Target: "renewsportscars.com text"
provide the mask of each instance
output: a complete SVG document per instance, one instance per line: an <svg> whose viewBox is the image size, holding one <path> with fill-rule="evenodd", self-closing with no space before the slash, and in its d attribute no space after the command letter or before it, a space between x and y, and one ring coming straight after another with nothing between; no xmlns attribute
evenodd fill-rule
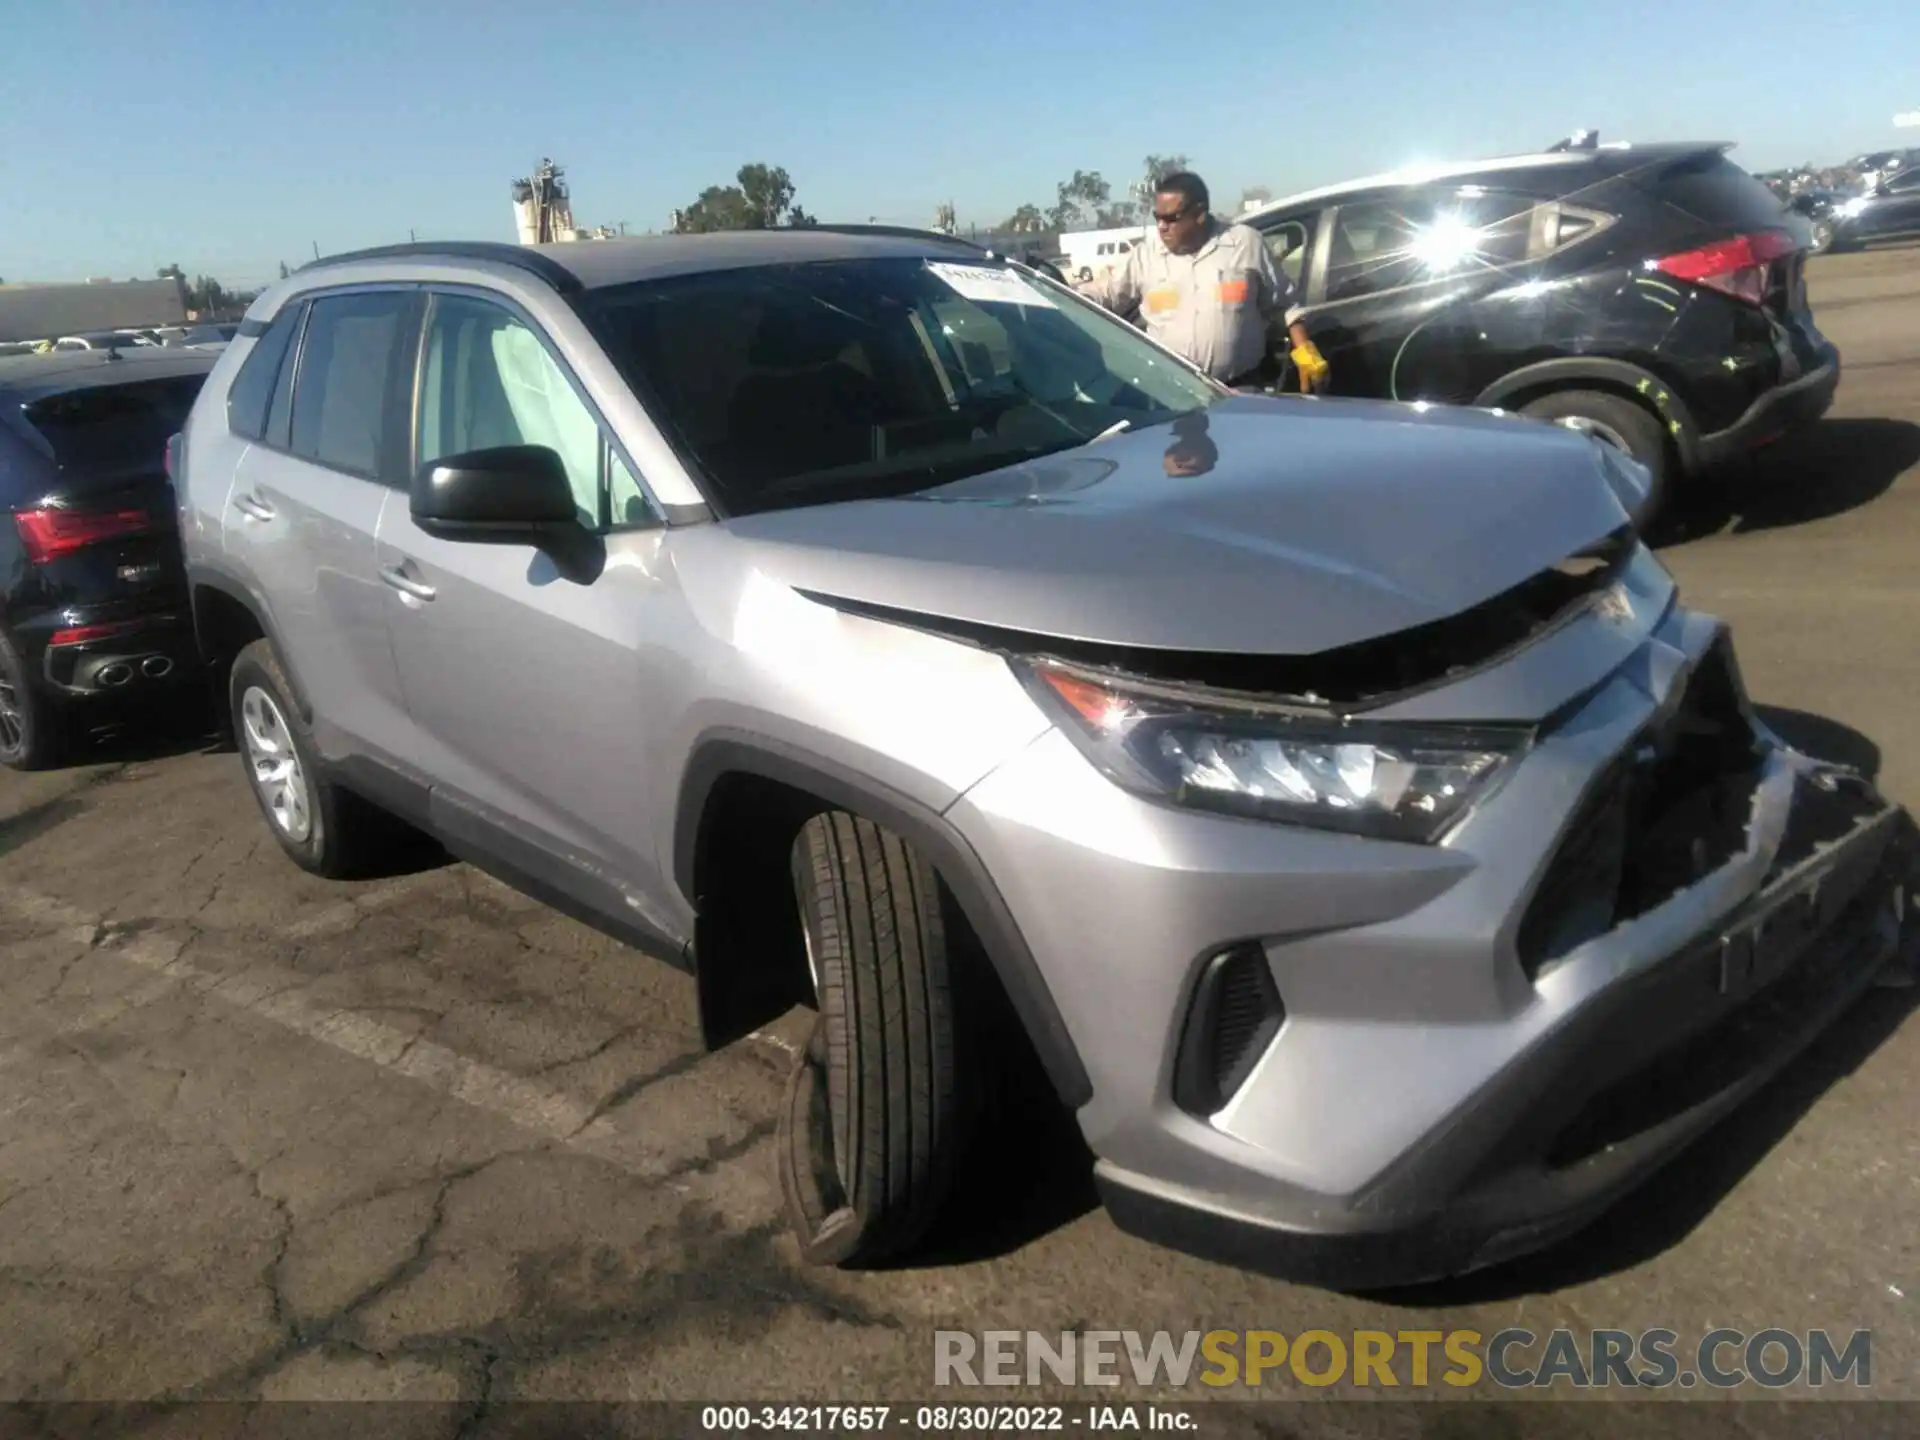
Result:
<svg viewBox="0 0 1920 1440"><path fill-rule="evenodd" d="M1130 1380L1139 1387L1238 1386L1472 1387L1486 1381L1504 1388L1687 1388L1871 1386L1872 1332L1713 1329L1690 1341L1671 1329L1534 1332L1516 1327L1487 1335L1475 1330L1237 1331L935 1332L934 1383L939 1386L1118 1385Z"/></svg>

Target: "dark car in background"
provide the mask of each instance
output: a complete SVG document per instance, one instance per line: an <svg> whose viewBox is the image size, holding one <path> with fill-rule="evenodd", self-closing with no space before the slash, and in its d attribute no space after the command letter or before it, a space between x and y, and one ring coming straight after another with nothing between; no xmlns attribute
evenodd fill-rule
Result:
<svg viewBox="0 0 1920 1440"><path fill-rule="evenodd" d="M1920 163L1873 180L1868 189L1852 196L1833 196L1818 222L1830 226L1828 248L1838 251L1861 249L1874 244L1920 241Z"/></svg>
<svg viewBox="0 0 1920 1440"><path fill-rule="evenodd" d="M0 592L0 765L26 770L57 764L84 720L125 717L187 682L197 668L167 457L169 438L180 430L218 353L147 346L118 351L93 350L0 359Z"/></svg>
<svg viewBox="0 0 1920 1440"><path fill-rule="evenodd" d="M1238 218L1264 233L1278 263L1296 281L1315 341L1332 365L1331 395L1499 407L1582 430L1632 456L1651 474L1647 517L1674 481L1708 470L1818 419L1830 407L1841 361L1810 315L1803 270L1807 244L1772 190L1726 157L1727 144L1600 145L1592 139L1536 154L1375 177L1292 197Z"/></svg>

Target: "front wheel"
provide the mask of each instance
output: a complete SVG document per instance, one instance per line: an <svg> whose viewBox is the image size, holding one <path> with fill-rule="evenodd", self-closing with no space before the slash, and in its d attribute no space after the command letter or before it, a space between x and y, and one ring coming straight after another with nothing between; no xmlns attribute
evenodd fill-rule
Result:
<svg viewBox="0 0 1920 1440"><path fill-rule="evenodd" d="M1645 467L1650 477L1647 496L1633 517L1641 526L1650 523L1665 507L1672 460L1666 434L1659 420L1648 410L1633 401L1609 392L1568 390L1548 394L1524 406L1520 413L1584 433L1618 450Z"/></svg>
<svg viewBox="0 0 1920 1440"><path fill-rule="evenodd" d="M862 1267L895 1258L923 1239L947 1197L975 1107L963 1097L952 947L963 938L949 933L939 878L928 860L898 836L854 814L833 811L810 819L792 848L792 874L819 1011L812 1034L791 1075L778 1144L788 1217L804 1258L813 1263Z"/></svg>

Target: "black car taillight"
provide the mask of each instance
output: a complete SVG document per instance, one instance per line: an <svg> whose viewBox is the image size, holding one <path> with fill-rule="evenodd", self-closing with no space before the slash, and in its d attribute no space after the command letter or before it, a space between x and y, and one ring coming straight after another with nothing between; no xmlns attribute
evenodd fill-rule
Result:
<svg viewBox="0 0 1920 1440"><path fill-rule="evenodd" d="M1795 252L1799 247L1794 237L1786 230L1768 230L1735 237L1651 261L1651 267L1667 275L1710 287L1756 306L1764 304L1769 290L1769 272L1772 261Z"/></svg>
<svg viewBox="0 0 1920 1440"><path fill-rule="evenodd" d="M30 563L40 565L95 544L128 536L150 532L156 528L153 517L146 509L78 510L48 506L37 509L16 512L13 518Z"/></svg>

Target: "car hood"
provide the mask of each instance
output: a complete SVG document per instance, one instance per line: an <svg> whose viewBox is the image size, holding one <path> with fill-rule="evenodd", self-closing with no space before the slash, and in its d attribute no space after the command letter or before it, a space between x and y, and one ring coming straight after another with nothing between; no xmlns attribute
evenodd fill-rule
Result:
<svg viewBox="0 0 1920 1440"><path fill-rule="evenodd" d="M1127 647L1276 655L1314 654L1455 616L1602 541L1628 521L1592 441L1571 431L1493 412L1372 402L1236 397L1195 415L914 494L771 512L729 520L728 529L753 547L756 568L795 589L868 606L1046 637Z"/></svg>

